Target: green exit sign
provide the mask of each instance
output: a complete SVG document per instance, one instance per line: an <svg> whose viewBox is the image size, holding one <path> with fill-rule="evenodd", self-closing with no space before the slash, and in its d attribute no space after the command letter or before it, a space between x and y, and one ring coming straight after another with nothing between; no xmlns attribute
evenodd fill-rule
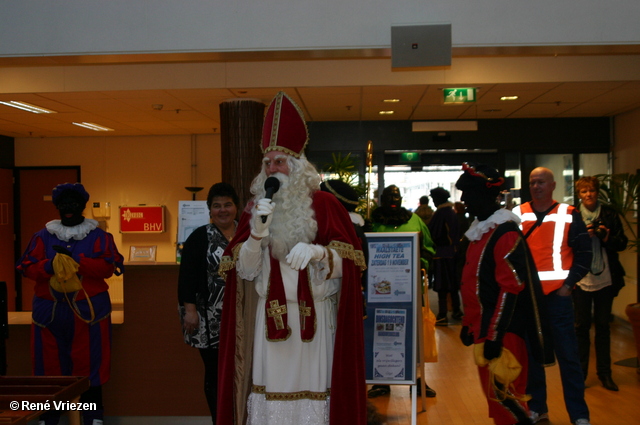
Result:
<svg viewBox="0 0 640 425"><path fill-rule="evenodd" d="M444 98L444 104L455 103L467 103L476 101L476 88L443 88Z"/></svg>
<svg viewBox="0 0 640 425"><path fill-rule="evenodd" d="M410 163L419 162L421 161L420 154L421 153L415 152L402 152L400 155L400 161L404 163Z"/></svg>

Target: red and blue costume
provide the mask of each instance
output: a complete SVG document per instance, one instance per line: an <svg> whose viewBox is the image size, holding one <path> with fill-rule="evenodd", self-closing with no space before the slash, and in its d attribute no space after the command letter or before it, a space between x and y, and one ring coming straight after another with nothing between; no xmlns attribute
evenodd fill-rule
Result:
<svg viewBox="0 0 640 425"><path fill-rule="evenodd" d="M117 250L112 235L95 226L83 239L63 241L46 229L42 229L33 236L26 251L19 261L18 269L28 278L36 280L33 302L32 346L33 374L40 376L59 376L63 375L89 376L93 387L108 382L110 371L111 324L110 318L111 306L106 280L115 273L119 275L123 269L123 258ZM53 274L52 261L56 254L52 246L62 246L68 249L79 266L78 274L81 278L83 290L65 294L55 290L48 284ZM92 220L86 220L79 226L90 225Z"/></svg>
<svg viewBox="0 0 640 425"><path fill-rule="evenodd" d="M90 425L102 424L103 412L101 386L109 380L111 359L111 303L106 280L114 274L119 275L124 271L123 257L118 251L112 235L99 228L97 221L83 218L82 214L89 196L82 185L65 183L53 189L53 202L60 213L61 219L48 222L44 228L33 235L17 266L24 276L35 281L35 289L32 312L32 358L33 374L37 376L89 376L91 388L81 395L80 402L95 403L95 410L82 411L83 423ZM40 417L41 421L47 425L58 424L60 412L51 409ZM72 264L72 271L60 281L61 263Z"/></svg>

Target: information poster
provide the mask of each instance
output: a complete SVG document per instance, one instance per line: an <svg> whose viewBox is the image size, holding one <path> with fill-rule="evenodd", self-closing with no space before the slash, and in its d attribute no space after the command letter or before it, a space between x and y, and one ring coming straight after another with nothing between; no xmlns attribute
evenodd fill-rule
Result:
<svg viewBox="0 0 640 425"><path fill-rule="evenodd" d="M382 303L401 302L412 302L412 288L414 277L412 258L412 243L408 241L404 242L400 241L388 242L369 242L369 250L370 260L368 265L369 281L368 302Z"/></svg>
<svg viewBox="0 0 640 425"><path fill-rule="evenodd" d="M176 261L180 264L182 254L183 244L194 230L210 222L210 213L206 201L186 200L184 201L179 201L178 212L178 229L176 249Z"/></svg>
<svg viewBox="0 0 640 425"><path fill-rule="evenodd" d="M366 233L369 255L367 267L366 306L366 318L364 322L366 379L369 384L414 384L416 379L417 312L420 271L418 240L418 232L404 232L402 233Z"/></svg>
<svg viewBox="0 0 640 425"><path fill-rule="evenodd" d="M373 360L373 376L377 379L385 379L402 380L406 379L405 375L406 339L407 310L402 309L398 310L394 309L376 309L375 314L375 322L373 348L374 357Z"/></svg>
<svg viewBox="0 0 640 425"><path fill-rule="evenodd" d="M177 240L178 244L184 243L193 230L199 227L209 223L209 212L206 201L195 201L179 201L178 216L178 235Z"/></svg>

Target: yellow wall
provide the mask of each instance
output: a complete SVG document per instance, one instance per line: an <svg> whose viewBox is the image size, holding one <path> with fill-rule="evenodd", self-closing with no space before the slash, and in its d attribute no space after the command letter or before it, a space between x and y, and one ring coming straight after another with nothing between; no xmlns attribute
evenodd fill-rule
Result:
<svg viewBox="0 0 640 425"><path fill-rule="evenodd" d="M173 136L107 137L73 138L35 138L15 139L15 163L16 167L31 166L81 166L82 182L91 196L90 201L111 202L111 217L107 222L107 230L112 233L121 252L128 259L130 245L157 245L157 262L175 262L175 245L177 234L178 201L190 200L192 195L184 188L192 185L191 148L193 139L188 135ZM165 234L121 234L118 217L119 207L123 205L134 206L139 204L165 205ZM196 135L195 139L197 163L196 185L204 188L197 196L197 200L205 200L209 186L221 180L220 143L219 134ZM92 219L92 212L87 208L85 216Z"/></svg>
<svg viewBox="0 0 640 425"><path fill-rule="evenodd" d="M640 108L633 111L615 117L614 122L614 145L613 149L614 157L614 162L613 173L623 173L625 172L634 173L640 168ZM628 304L637 302L637 282L638 278L637 273L637 254L628 250L621 253L620 258L626 272L626 285L614 301L614 315L626 318L624 310Z"/></svg>

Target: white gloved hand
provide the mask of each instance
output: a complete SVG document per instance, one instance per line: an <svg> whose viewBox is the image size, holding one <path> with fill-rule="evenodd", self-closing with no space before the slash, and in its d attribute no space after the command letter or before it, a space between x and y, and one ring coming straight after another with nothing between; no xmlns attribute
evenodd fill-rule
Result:
<svg viewBox="0 0 640 425"><path fill-rule="evenodd" d="M251 235L257 238L263 238L269 235L269 227L273 218L272 214L276 204L267 198L262 198L254 206L252 210L251 229ZM263 217L267 218L263 223Z"/></svg>
<svg viewBox="0 0 640 425"><path fill-rule="evenodd" d="M285 259L292 269L297 270L304 269L311 260L316 261L320 261L326 254L325 248L319 245L309 244L301 242L295 245Z"/></svg>

